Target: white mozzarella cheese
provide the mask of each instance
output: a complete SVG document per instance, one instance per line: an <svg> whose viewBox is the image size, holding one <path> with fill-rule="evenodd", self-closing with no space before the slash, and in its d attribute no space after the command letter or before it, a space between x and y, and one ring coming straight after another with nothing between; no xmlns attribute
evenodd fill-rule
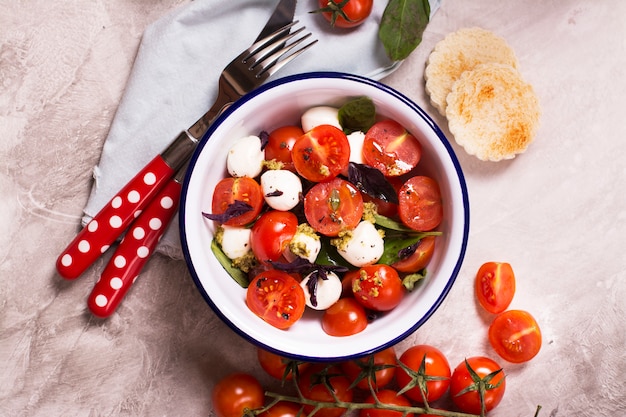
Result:
<svg viewBox="0 0 626 417"><path fill-rule="evenodd" d="M261 139L257 136L252 135L238 139L229 150L227 157L227 169L230 175L234 177L242 177L247 176L253 178L258 176L262 170L262 164L264 160L264 151L261 150Z"/></svg>
<svg viewBox="0 0 626 417"><path fill-rule="evenodd" d="M261 175L260 181L264 198L267 204L275 210L286 211L293 209L299 203L302 190L302 183L298 176L289 170L269 170Z"/></svg>
<svg viewBox="0 0 626 417"><path fill-rule="evenodd" d="M363 154L363 145L365 137L364 133L360 131L356 131L348 135L347 136L350 146L350 162L354 162L356 163L363 164L364 162L362 152Z"/></svg>
<svg viewBox="0 0 626 417"><path fill-rule="evenodd" d="M340 279L334 272L328 272L326 280L318 278L315 294L316 305L313 305L311 299L311 295L309 291L308 284L314 273L307 275L300 285L301 285L304 291L307 306L316 310L325 310L327 309L338 301L341 295L342 289L342 284Z"/></svg>
<svg viewBox="0 0 626 417"><path fill-rule="evenodd" d="M331 125L341 129L342 128L339 122L338 113L338 108L327 106L316 106L318 107L313 107L304 112L301 118L302 131L307 132L317 126L322 125Z"/></svg>
<svg viewBox="0 0 626 417"><path fill-rule="evenodd" d="M234 227L223 225L223 233L221 246L224 253L228 258L235 259L244 256L247 252L251 250L251 245L250 241L251 233L251 229L240 227Z"/></svg>
<svg viewBox="0 0 626 417"><path fill-rule="evenodd" d="M318 236L313 236L305 233L297 232L292 239L287 249L284 253L286 259L291 262L298 257L303 258L314 264L321 249L321 242Z"/></svg>
<svg viewBox="0 0 626 417"><path fill-rule="evenodd" d="M352 234L348 241L343 243L337 252L348 262L353 266L360 267L376 263L382 255L384 250L384 241L378 231L373 224L367 221L361 221L353 231L352 229Z"/></svg>

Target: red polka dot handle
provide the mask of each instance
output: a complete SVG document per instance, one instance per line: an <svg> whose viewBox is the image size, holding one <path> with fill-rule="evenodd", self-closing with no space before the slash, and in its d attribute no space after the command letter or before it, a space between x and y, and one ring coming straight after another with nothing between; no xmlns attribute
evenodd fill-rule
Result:
<svg viewBox="0 0 626 417"><path fill-rule="evenodd" d="M88 307L95 316L103 318L110 316L116 309L137 277L155 248L177 210L181 191L181 183L176 179L172 179L153 200L133 223L104 270L100 279L94 287L88 299Z"/></svg>
<svg viewBox="0 0 626 417"><path fill-rule="evenodd" d="M122 233L152 199L155 195L174 174L174 169L159 155L148 164L84 227L58 258L56 266L60 275L67 279L74 279L81 275Z"/></svg>

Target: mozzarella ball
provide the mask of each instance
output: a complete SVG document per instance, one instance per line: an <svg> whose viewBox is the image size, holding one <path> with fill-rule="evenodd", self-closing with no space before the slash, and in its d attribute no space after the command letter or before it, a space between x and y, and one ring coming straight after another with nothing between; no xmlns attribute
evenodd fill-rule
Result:
<svg viewBox="0 0 626 417"><path fill-rule="evenodd" d="M302 183L298 176L289 170L269 170L261 175L260 182L265 201L272 208L276 210L285 211L291 210L299 203L302 190Z"/></svg>
<svg viewBox="0 0 626 417"><path fill-rule="evenodd" d="M301 118L302 131L307 132L317 126L322 125L331 125L341 129L342 128L339 122L338 114L339 110L336 108L328 106L316 106L318 107L313 107L304 112Z"/></svg>
<svg viewBox="0 0 626 417"><path fill-rule="evenodd" d="M264 160L264 152L261 148L261 139L257 136L252 135L238 139L229 150L227 157L227 169L230 175L234 177L242 177L247 176L251 178L257 177L262 172L262 164Z"/></svg>
<svg viewBox="0 0 626 417"><path fill-rule="evenodd" d="M286 259L291 262L298 257L303 258L314 264L321 249L321 243L319 236L298 232L297 232L289 243L289 248L283 253Z"/></svg>
<svg viewBox="0 0 626 417"><path fill-rule="evenodd" d="M364 162L362 152L363 154L363 146L365 137L364 133L360 131L356 131L346 136L350 145L350 157L349 161L361 164L365 163Z"/></svg>
<svg viewBox="0 0 626 417"><path fill-rule="evenodd" d="M300 284L304 291L307 306L316 310L325 310L327 309L339 300L342 290L342 284L340 279L334 272L328 272L326 281L316 276L315 272L306 276ZM316 305L313 305L311 299L311 295L308 288L308 282L312 279L314 274L318 280L315 293Z"/></svg>
<svg viewBox="0 0 626 417"><path fill-rule="evenodd" d="M378 231L373 224L367 221L361 221L351 233L351 237L338 248L338 253L348 262L353 266L360 267L376 263L382 255L384 250L384 241Z"/></svg>
<svg viewBox="0 0 626 417"><path fill-rule="evenodd" d="M246 255L251 249L250 236L251 238L251 229L240 227L233 227L224 225L221 245L222 250L227 257L231 259L235 259Z"/></svg>

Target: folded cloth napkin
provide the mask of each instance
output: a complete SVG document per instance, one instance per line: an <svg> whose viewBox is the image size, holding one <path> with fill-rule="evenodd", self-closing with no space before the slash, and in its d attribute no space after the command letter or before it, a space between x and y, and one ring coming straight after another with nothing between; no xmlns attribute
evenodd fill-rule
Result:
<svg viewBox="0 0 626 417"><path fill-rule="evenodd" d="M217 82L222 69L236 56L254 41L276 6L278 0L248 0L244 1L196 0L176 9L148 27L143 36L126 88L107 136L99 163L93 170L94 182L89 199L84 209L83 226L87 223L140 169L156 155L162 152L177 135L196 121L212 104L217 95ZM378 27L386 2L376 0L371 16L360 27L348 31L331 28L319 15L308 13L317 2L301 1L296 6L295 18L311 32L318 43L278 72L273 78L310 71L341 71L379 79L395 70L400 63L390 61L378 39ZM177 220L176 216L156 250L174 258L182 258ZM439 7L441 0L430 0L432 15Z"/></svg>

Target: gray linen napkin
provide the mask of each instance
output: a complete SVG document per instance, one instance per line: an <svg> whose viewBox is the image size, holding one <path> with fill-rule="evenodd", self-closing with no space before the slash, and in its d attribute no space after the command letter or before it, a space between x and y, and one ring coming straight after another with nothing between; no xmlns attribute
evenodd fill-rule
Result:
<svg viewBox="0 0 626 417"><path fill-rule="evenodd" d="M217 81L222 70L231 60L254 41L277 4L277 0L248 0L242 1L196 0L176 9L148 27L144 34L123 96L107 136L99 163L93 170L94 182L89 199L84 209L83 226L148 162L163 150L177 135L196 121L211 105L217 94ZM309 13L318 3L300 0L297 6L295 16L319 41L315 46L275 74L273 78L309 71L341 71L379 79L395 70L401 63L389 61L377 36L378 25L387 1L375 1L371 17L358 28L349 31L333 29L318 15ZM177 220L176 216L156 250L174 258L182 258ZM431 16L439 7L441 0L431 0Z"/></svg>

